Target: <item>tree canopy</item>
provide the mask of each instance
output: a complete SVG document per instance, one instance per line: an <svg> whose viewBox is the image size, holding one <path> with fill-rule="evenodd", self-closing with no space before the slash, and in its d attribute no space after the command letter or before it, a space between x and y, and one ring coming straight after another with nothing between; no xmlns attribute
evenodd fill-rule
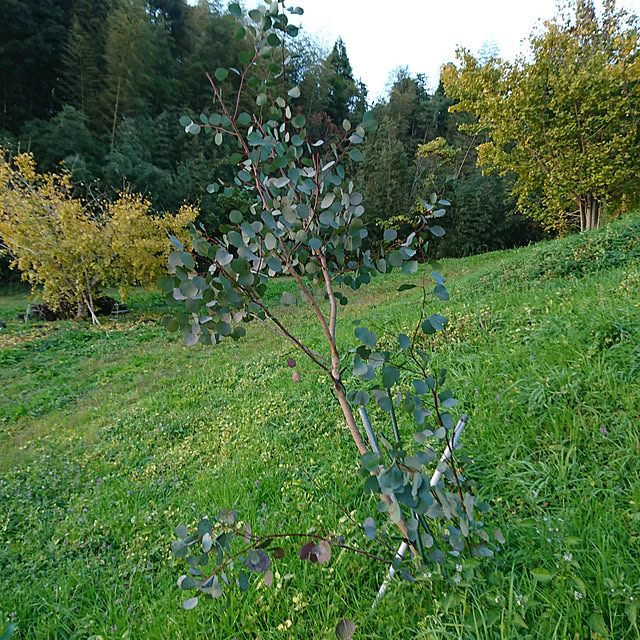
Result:
<svg viewBox="0 0 640 640"><path fill-rule="evenodd" d="M124 188L151 201L151 211L177 211L185 201L199 209L198 220L211 232L229 221L230 212L245 205L245 196L234 186L230 194L206 192L207 184L233 179L227 140L217 146L215 136L201 135L186 139L178 118L185 113L197 119L200 113L211 114L213 93L205 75L219 68L240 69L248 52L246 41L238 36L234 18L223 11L223 3L210 0L46 0L7 1L0 3L0 24L5 26L0 44L0 143L14 154L24 150L32 152L40 173L59 172L63 163L73 196L92 200L98 192L112 199ZM456 189L491 191L491 198L473 199L472 211L466 211L466 197L452 198L450 235L436 249L458 255L530 241L529 228L510 216L512 208L501 177L484 177L474 165L475 151L465 153L473 136L457 131L456 124L467 116L446 112L451 102L441 87L433 92L426 77L401 67L393 75L387 95L372 105L349 60L347 45L340 39L327 48L302 29L298 38L285 37L287 72L302 92L295 108L305 117L310 137L334 145L342 138L344 121L358 122L369 107L383 125L363 144L364 163L348 168L369 204L363 221L370 232L369 240L377 241L392 218L409 227L416 222L417 204L434 186L425 183L424 162L416 154L419 145L441 136L461 151L456 162L465 160ZM240 77L233 71L218 85L226 96L237 92ZM255 85L242 92L240 109L247 112L258 94ZM0 259L0 280L7 277L6 263ZM480 222L500 219L498 227ZM37 52L37 71L32 65ZM468 224L471 216L478 224Z"/></svg>
<svg viewBox="0 0 640 640"><path fill-rule="evenodd" d="M562 232L578 226L582 230L600 226L606 210L619 209L638 189L640 178L640 157L637 153L639 138L638 117L640 113L640 66L638 34L634 21L623 12L616 9L614 0L607 1L599 19L592 0L574 0L555 20L545 23L543 31L530 37L530 54L511 63L492 56L482 64L465 48L458 51L459 69L450 64L443 72L446 93L457 100L452 110L472 112L478 121L465 126L467 131L490 133L490 139L478 146L478 163L503 174L512 171L518 176L515 185L520 211L540 221L546 228Z"/></svg>

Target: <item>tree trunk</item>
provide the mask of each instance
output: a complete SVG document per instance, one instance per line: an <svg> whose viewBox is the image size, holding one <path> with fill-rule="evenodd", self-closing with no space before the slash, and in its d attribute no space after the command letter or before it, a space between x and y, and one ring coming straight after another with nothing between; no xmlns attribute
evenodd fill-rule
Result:
<svg viewBox="0 0 640 640"><path fill-rule="evenodd" d="M363 439L346 396L344 387L340 381L332 377L333 384L336 395L349 429L360 454L361 456L369 451Z"/></svg>
<svg viewBox="0 0 640 640"><path fill-rule="evenodd" d="M115 141L115 137L117 125L117 120L119 104L120 93L121 83L121 76L118 80L115 101L113 119L112 126L111 139L111 143L110 148L113 152Z"/></svg>
<svg viewBox="0 0 640 640"><path fill-rule="evenodd" d="M588 195L581 196L578 201L580 214L580 231L582 232L588 230L600 228L602 222L603 212L603 204L599 201L591 194L586 194Z"/></svg>
<svg viewBox="0 0 640 640"><path fill-rule="evenodd" d="M349 430L361 455L370 452L363 439L348 401L345 392L344 387L339 379L332 377L334 388ZM408 542L408 530L405 520L401 517L400 521L396 523L404 539ZM387 495L381 494L380 499L389 506L392 501L391 497ZM409 544L413 556L417 555L413 545Z"/></svg>

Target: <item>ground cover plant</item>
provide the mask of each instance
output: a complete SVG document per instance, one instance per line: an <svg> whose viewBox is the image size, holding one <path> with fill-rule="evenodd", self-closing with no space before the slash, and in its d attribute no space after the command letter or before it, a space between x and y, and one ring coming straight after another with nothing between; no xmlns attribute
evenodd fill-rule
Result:
<svg viewBox="0 0 640 640"><path fill-rule="evenodd" d="M169 549L178 521L192 525L223 507L234 506L255 531L294 527L310 532L333 531L373 553L386 551L377 540L367 543L358 524L374 511L375 499L363 497L360 479L353 473L336 482L338 472L359 467L348 432L335 429L341 419L329 392L318 393L317 376L310 367L295 384L286 363L293 350L262 329L240 342L188 349L160 325L164 310L159 294L134 297L131 314L98 328L70 321L25 324L15 319L27 297L14 291L0 297L0 382L3 392L0 404L0 500L4 514L0 530L0 624L14 622L17 637L188 638L209 634L221 638L334 637L335 622L345 616L356 623L356 638L638 638L635 603L640 595L639 334L640 267L637 258L615 265L602 256L582 274L535 273L542 252L550 259L572 251L572 239L434 265L450 281L449 326L435 338L472 425L464 436L467 474L489 498L507 542L492 563L470 558L444 580L436 574L418 585L397 580L373 612L367 610L386 568L349 553L336 552L328 565L302 564L293 552L274 562L274 585L233 599L224 614L213 605L186 612L175 580L183 570ZM421 294L396 290L408 277L390 273L353 295L345 317L405 330ZM298 333L314 345L321 340L305 306L285 308ZM589 235L599 245L604 235L639 228L635 217ZM338 339L358 346L350 324ZM371 411L376 429L387 422ZM346 514L328 496L350 507Z"/></svg>

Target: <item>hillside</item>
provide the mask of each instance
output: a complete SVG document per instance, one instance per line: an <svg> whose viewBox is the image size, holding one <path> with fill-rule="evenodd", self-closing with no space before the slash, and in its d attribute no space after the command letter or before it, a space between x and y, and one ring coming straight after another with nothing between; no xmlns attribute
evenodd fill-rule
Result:
<svg viewBox="0 0 640 640"><path fill-rule="evenodd" d="M373 613L369 607L385 571L383 565L337 550L329 565L302 564L293 551L279 561L272 590L253 586L246 595L238 591L224 615L211 602L185 612L176 582L184 567L168 551L178 524L191 524L222 507L233 507L256 531L333 531L374 554L385 550L366 540L354 523L375 514L375 500L363 499L357 457L330 392L320 386L311 364L301 364L302 382L294 385L286 362L293 352L276 337L256 327L243 342L189 349L161 327L163 308L159 294L140 294L131 301L132 312L99 328L70 321L26 324L14 317L25 309L26 295L13 291L0 294L0 319L7 324L0 333L0 477L0 625L14 621L18 638L332 638L335 624L345 616L356 623L356 638L608 638L640 639L636 618L640 579L640 216L631 216L599 231L518 249L441 262L438 268L447 278L452 300L436 307L449 317L449 328L434 341L434 367L446 366L463 411L471 416L462 451L472 459L465 472L477 482L477 493L493 507L486 520L501 529L507 541L495 559L465 561L457 584L452 576L414 584L396 582ZM355 345L352 319L397 332L411 328L420 294L396 290L408 277L391 273L354 295L345 310L340 336L344 345ZM299 334L321 343L306 307L287 310ZM372 409L373 420L384 429L380 416Z"/></svg>

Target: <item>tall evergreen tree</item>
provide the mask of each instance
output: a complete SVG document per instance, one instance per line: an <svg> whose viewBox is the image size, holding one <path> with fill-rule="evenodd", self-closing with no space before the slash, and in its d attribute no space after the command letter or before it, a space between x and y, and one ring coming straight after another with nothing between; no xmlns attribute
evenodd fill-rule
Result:
<svg viewBox="0 0 640 640"><path fill-rule="evenodd" d="M234 67L238 65L238 54L247 47L243 41L234 39L233 35L237 27L235 19L228 14L222 15L217 3L200 0L196 6L186 6L184 16L186 35L183 45L184 49L180 59L180 88L179 92L181 103L200 112L210 108L213 93L206 77L206 73L213 73L217 67ZM234 79L229 78L229 83Z"/></svg>
<svg viewBox="0 0 640 640"><path fill-rule="evenodd" d="M354 111L358 90L353 75L353 71L347 54L346 47L342 39L338 38L325 64L327 91L326 111L335 123L340 124Z"/></svg>
<svg viewBox="0 0 640 640"><path fill-rule="evenodd" d="M373 236L380 235L380 229L384 229L391 218L407 215L409 206L408 198L407 169L407 159L404 148L398 137L397 125L393 119L384 116L375 134L366 140L364 152L364 161L358 176L366 197L367 219L374 222L376 228L370 228L370 232Z"/></svg>
<svg viewBox="0 0 640 640"><path fill-rule="evenodd" d="M112 149L115 142L116 128L123 117L131 117L146 113L152 116L162 111L172 100L176 87L174 77L174 61L170 54L169 35L164 21L148 11L146 0L114 0L114 5L108 17L105 53L106 68L105 89L102 99L109 129Z"/></svg>
<svg viewBox="0 0 640 640"><path fill-rule="evenodd" d="M116 0L113 8L108 17L105 53L106 68L105 89L102 97L104 106L105 124L110 129L111 149L114 146L117 126L122 114L135 115L142 109L144 99L139 81L144 72L145 57L142 48L147 44L142 42L143 26L145 18L145 8L143 0Z"/></svg>
<svg viewBox="0 0 640 640"><path fill-rule="evenodd" d="M82 113L90 124L98 125L100 114L100 107L98 97L101 91L105 69L105 26L112 0L76 0L72 20L65 43L63 57L63 69L60 86L66 103L72 105Z"/></svg>
<svg viewBox="0 0 640 640"><path fill-rule="evenodd" d="M326 112L328 89L327 83L328 75L325 68L327 53L319 43L312 37L306 34L299 36L289 43L290 61L287 70L293 82L299 86L301 93L298 105L302 107L305 117Z"/></svg>

